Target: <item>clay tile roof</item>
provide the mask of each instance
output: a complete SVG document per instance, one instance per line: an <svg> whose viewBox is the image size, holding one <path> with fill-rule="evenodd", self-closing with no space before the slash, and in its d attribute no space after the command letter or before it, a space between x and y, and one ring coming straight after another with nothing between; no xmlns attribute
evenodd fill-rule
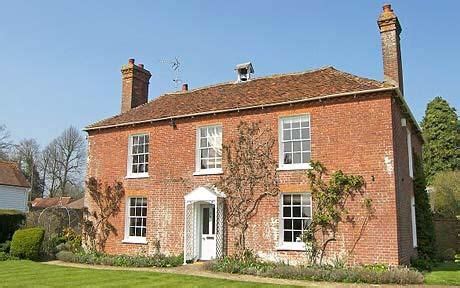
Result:
<svg viewBox="0 0 460 288"><path fill-rule="evenodd" d="M89 130L139 122L154 121L171 117L186 116L207 112L211 113L233 109L241 109L255 106L281 104L288 101L295 101L318 97L350 92L356 92L389 87L382 82L360 77L340 71L329 66L324 68L298 73L274 75L260 78L256 78L250 81L237 83L233 82L224 83L187 91L165 94L145 104L126 112L90 125L84 129Z"/></svg>
<svg viewBox="0 0 460 288"><path fill-rule="evenodd" d="M84 207L84 198L80 198L80 199L74 201L69 203L69 204L66 205L67 208L72 209L83 209Z"/></svg>
<svg viewBox="0 0 460 288"><path fill-rule="evenodd" d="M55 206L65 206L71 202L73 198L69 197L55 197L53 198L36 198L31 202L31 206L34 208L45 208Z"/></svg>
<svg viewBox="0 0 460 288"><path fill-rule="evenodd" d="M13 162L5 161L0 160L0 185L5 185L23 187L29 188L31 186L30 185L26 178L20 170L17 163Z"/></svg>

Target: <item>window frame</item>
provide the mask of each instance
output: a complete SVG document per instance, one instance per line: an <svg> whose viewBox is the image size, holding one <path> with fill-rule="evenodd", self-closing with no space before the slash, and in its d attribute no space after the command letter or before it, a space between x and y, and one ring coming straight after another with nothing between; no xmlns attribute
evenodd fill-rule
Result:
<svg viewBox="0 0 460 288"><path fill-rule="evenodd" d="M149 140L149 150L147 154L149 157L149 161L147 162L149 165L149 171L150 171L151 164L150 166L151 156L151 140L150 133L146 132L147 133L138 133L129 135L128 140L128 144L127 165L127 169L126 178L144 178L149 177L149 173L150 172L132 173L133 157L132 151L133 143L133 138L137 136L148 136Z"/></svg>
<svg viewBox="0 0 460 288"><path fill-rule="evenodd" d="M124 238L122 242L125 243L143 244L147 244L147 234L148 220L148 197L139 195L136 196L134 195L130 196L125 197L125 221ZM132 198L144 198L146 202L146 210L147 210L145 218L146 220L146 225L145 227L146 231L146 235L145 237L139 236L131 236L129 235L130 223L130 219L132 218L130 215L130 211L131 205L130 203Z"/></svg>
<svg viewBox="0 0 460 288"><path fill-rule="evenodd" d="M214 124L210 124L208 125L198 126L196 128L195 151L195 172L192 174L196 176L201 175L223 174L222 163L223 158L221 154L221 167L219 168L214 168L202 169L201 166L201 144L200 140L201 136L201 129L203 128L207 128L220 127L221 133L221 142L223 142L223 125L218 123Z"/></svg>
<svg viewBox="0 0 460 288"><path fill-rule="evenodd" d="M413 159L412 138L412 134L410 129L407 125L406 127L406 138L408 154L408 162L409 176L412 178L414 178Z"/></svg>
<svg viewBox="0 0 460 288"><path fill-rule="evenodd" d="M312 149L312 138L311 119L311 115L308 113L280 116L278 120L278 170L300 170L311 169ZM310 161L305 163L284 164L283 133L283 121L290 118L303 117L301 116L306 116L308 119L309 138L310 144L310 151L309 149L310 157Z"/></svg>
<svg viewBox="0 0 460 288"><path fill-rule="evenodd" d="M312 197L310 192L287 192L283 193L280 193L279 202L279 242L277 250L288 250L301 251L305 251L306 249L305 243L303 241L297 242L284 242L284 221L285 217L283 215L283 210L284 206L283 201L283 196L288 195L307 195L310 199L310 206L309 204L310 212L310 221L313 217L313 208ZM297 217L292 217L292 216L287 219L307 219L309 218ZM304 205L300 204L301 208ZM290 205L292 208L292 203Z"/></svg>

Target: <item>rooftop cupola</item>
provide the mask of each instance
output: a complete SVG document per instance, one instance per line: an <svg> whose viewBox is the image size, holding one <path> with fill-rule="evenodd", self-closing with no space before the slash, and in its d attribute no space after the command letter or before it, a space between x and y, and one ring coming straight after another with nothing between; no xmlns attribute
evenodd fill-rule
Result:
<svg viewBox="0 0 460 288"><path fill-rule="evenodd" d="M248 63L237 64L235 70L237 71L237 75L238 77L237 82L243 82L247 81L251 79L251 74L255 73L251 62L246 62Z"/></svg>

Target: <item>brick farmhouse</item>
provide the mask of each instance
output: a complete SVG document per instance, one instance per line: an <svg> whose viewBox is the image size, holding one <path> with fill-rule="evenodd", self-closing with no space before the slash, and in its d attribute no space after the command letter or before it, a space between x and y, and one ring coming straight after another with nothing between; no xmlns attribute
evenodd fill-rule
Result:
<svg viewBox="0 0 460 288"><path fill-rule="evenodd" d="M126 191L125 199L120 203L121 211L111 222L118 231L110 236L104 248L108 254L152 254L158 251L167 254L185 254L185 260L206 260L232 253L234 246L232 232L225 221L225 196L213 186L225 170L226 163L222 159L222 145L237 136L237 126L242 121L258 121L272 128L277 148L272 157L279 162L280 196L264 198L256 216L251 221L246 241L248 247L266 260L300 262L305 259L305 247L298 237L315 212L315 203L311 203L306 173L311 159L321 161L331 171L340 169L347 173L363 175L366 182L365 195L373 200L375 214L358 240L359 226L341 222L338 234L340 239L331 245L329 255L350 254L348 260L354 263L384 263L395 264L408 263L411 257L416 255L416 238L413 184L413 153L420 155L422 142L420 130L404 99L402 66L400 48L400 24L390 5L385 5L377 21L381 36L384 76L384 81L366 79L329 67L297 73L275 75L257 78L252 77L253 68L251 63L237 65L238 80L190 90L185 83L181 91L164 94L148 102L149 71L132 59L122 67L122 94L120 114L87 126L89 159L87 175L104 182L121 181ZM364 214L361 201L349 201L349 210L356 215ZM86 205L91 212L93 204L87 194Z"/></svg>

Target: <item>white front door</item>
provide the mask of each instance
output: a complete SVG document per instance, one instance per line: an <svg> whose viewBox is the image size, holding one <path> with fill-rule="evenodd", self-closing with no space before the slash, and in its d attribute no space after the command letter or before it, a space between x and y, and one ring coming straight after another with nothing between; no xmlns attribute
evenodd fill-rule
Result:
<svg viewBox="0 0 460 288"><path fill-rule="evenodd" d="M214 205L210 204L203 204L200 206L201 222L201 229L200 233L201 239L200 260L210 260L216 258L216 248L215 225L215 212Z"/></svg>

